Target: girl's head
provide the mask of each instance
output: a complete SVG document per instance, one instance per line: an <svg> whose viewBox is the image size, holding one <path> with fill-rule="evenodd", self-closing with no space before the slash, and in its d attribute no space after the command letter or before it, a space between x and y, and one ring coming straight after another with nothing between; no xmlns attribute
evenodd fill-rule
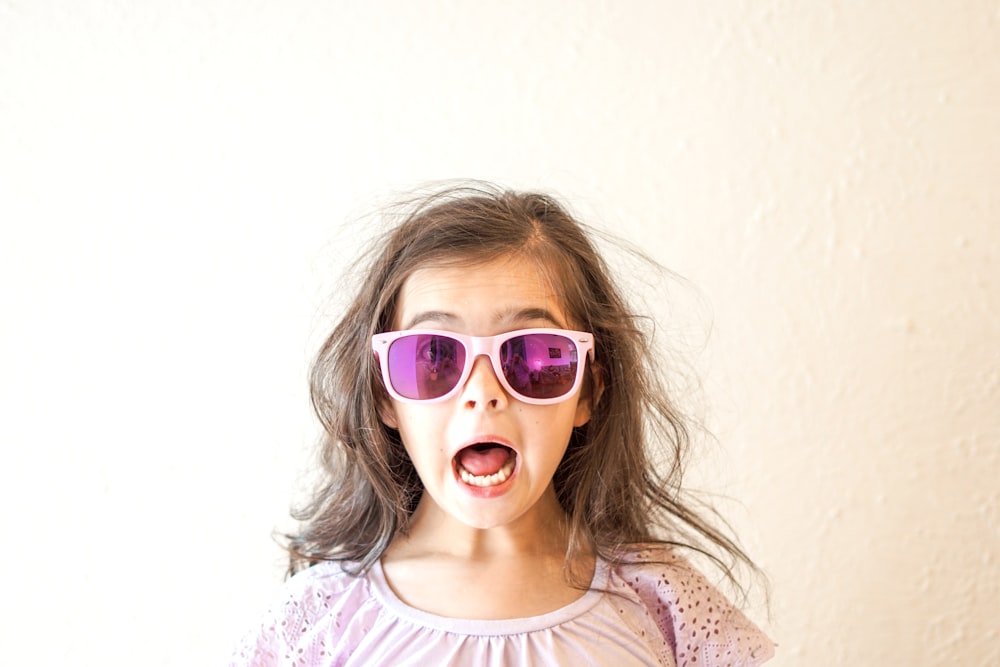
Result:
<svg viewBox="0 0 1000 667"><path fill-rule="evenodd" d="M406 435L412 407L393 400L386 392L371 341L374 334L419 326L481 336L530 327L569 329L593 334L593 362L588 362L579 393L560 405L520 406L525 411L547 410L564 427L553 436L558 455L548 468L557 501L568 517L571 553L591 546L608 555L624 543L651 540L651 515L672 514L683 526L705 533L672 498L687 433L650 370L646 340L583 225L552 197L479 185L441 191L407 206L402 220L370 250L357 295L320 351L312 372L312 403L327 433L323 457L327 479L301 517L308 521L291 545L293 568L301 561L328 558L360 561L362 569L376 560L396 533L407 530L410 518L425 488L406 447L419 431ZM528 312L514 313L508 326L489 324L503 308L504 282L531 303ZM647 432L650 425L671 453L665 477L659 478L647 459ZM503 400L517 400L502 388Z"/></svg>

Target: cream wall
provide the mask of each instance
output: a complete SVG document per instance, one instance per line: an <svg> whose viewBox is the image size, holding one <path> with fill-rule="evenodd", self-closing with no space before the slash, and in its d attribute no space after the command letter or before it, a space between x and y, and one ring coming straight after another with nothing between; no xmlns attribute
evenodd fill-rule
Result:
<svg viewBox="0 0 1000 667"><path fill-rule="evenodd" d="M705 384L695 399L716 437L694 475L702 487L737 500L721 503L774 585L771 615L758 603L748 611L781 643L775 665L991 665L1000 663L1000 193L1000 7L994 0L843 2L328 2L144 2L8 0L0 3L0 492L4 546L0 622L4 664L216 664L278 586L282 560L268 533L284 526L315 435L303 382L308 360L331 312L326 293L364 230L364 214L385 195L430 179L470 176L561 192L587 218L639 244L694 285L648 296Z"/></svg>

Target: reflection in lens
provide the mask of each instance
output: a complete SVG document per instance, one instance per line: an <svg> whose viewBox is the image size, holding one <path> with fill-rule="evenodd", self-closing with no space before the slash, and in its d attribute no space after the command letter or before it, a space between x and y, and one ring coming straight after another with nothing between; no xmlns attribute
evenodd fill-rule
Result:
<svg viewBox="0 0 1000 667"><path fill-rule="evenodd" d="M561 397L571 391L576 377L578 360L577 349L572 340L564 336L552 334L527 334L510 339L501 346L501 363L505 377L513 389L526 397L540 399Z"/></svg>
<svg viewBox="0 0 1000 667"><path fill-rule="evenodd" d="M392 386L402 396L412 399L432 399L445 395L455 387L461 375L465 361L465 349L460 341L443 335L417 334L402 337L393 342L388 351L388 361Z"/></svg>

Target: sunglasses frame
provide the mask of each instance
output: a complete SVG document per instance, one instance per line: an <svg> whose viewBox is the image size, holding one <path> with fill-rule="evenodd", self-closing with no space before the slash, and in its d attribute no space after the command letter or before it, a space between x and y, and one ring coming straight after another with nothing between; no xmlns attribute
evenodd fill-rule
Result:
<svg viewBox="0 0 1000 667"><path fill-rule="evenodd" d="M528 328L515 330L493 336L477 337L449 331L430 329L416 329L386 332L373 335L371 341L373 350L379 362L384 386L392 398L400 402L426 404L446 401L458 393L468 380L476 360L481 356L488 356L495 376L502 387L512 397L524 403L535 405L548 405L563 402L573 396L581 386L587 359L594 362L594 339L592 333L552 328ZM455 387L439 397L424 399L404 397L393 388L389 373L388 349L395 340L411 335L431 335L447 337L460 342L464 346L466 353L465 365ZM561 396L549 398L534 398L526 396L515 390L504 375L500 357L501 346L513 338L533 334L557 335L572 341L577 351L577 370L571 389Z"/></svg>

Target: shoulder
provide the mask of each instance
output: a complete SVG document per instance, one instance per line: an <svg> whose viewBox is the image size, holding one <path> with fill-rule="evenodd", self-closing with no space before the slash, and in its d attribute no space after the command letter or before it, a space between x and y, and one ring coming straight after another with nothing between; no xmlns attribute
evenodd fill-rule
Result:
<svg viewBox="0 0 1000 667"><path fill-rule="evenodd" d="M230 666L284 664L289 655L301 656L317 648L313 645L318 637L322 645L319 650L327 651L341 640L349 640L349 621L366 606L372 604L367 577L350 575L338 562L323 562L297 573L286 582L278 595L255 626L243 638L234 651L230 662Z"/></svg>
<svg viewBox="0 0 1000 667"><path fill-rule="evenodd" d="M685 558L673 550L658 545L630 551L622 556L617 564L611 566L613 575L637 597L646 614L652 617L669 645L674 649L677 665L736 666L756 666L773 656L774 646L770 639L738 609Z"/></svg>

